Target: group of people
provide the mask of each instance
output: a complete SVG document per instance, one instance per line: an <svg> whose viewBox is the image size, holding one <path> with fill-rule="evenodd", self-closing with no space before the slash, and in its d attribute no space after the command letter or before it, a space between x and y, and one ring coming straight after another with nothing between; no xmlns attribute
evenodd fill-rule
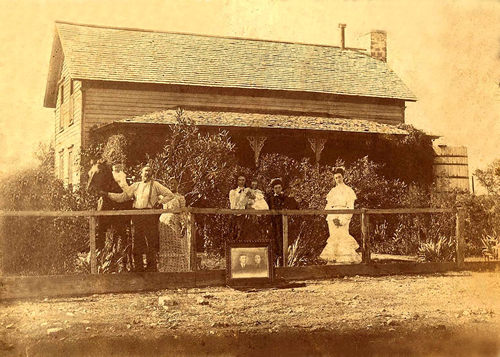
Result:
<svg viewBox="0 0 500 357"><path fill-rule="evenodd" d="M178 260L184 260L179 265L187 267L188 259L187 239L182 236L185 223L181 214L166 214L160 215L138 215L132 216L133 229L132 250L135 271L158 271L158 253L165 255L161 261L167 264L172 260L172 252L176 251ZM157 204L162 204L164 209L175 209L185 207L185 199L177 190L178 183L172 181L172 190L153 179L151 167L145 166L141 172L141 180L131 185L127 184L122 168L117 166L113 168L113 177L123 190L122 193L106 193L107 197L114 202L123 202L133 199L133 208L139 210L158 208ZM258 187L258 181L253 179L247 188L245 176L238 176L237 187L229 192L230 209L276 210L289 209L298 209L298 205L294 198L285 194L282 179L276 178L271 181L271 193L266 195ZM348 214L328 214L326 218L329 230L329 237L320 257L328 262L347 263L359 263L361 259L357 250L359 246L355 239L349 234L349 225L352 215ZM327 203L324 209L353 209L356 198L354 191L344 183L344 168L337 168L334 173L335 185L326 197ZM283 230L282 217L274 214L271 218L271 225L266 232L273 244L274 262L283 262ZM252 235L259 224L257 215L242 215L233 215L231 233L236 240L245 238L245 230ZM168 248L160 249L160 234L164 235L161 240L170 244ZM144 266L144 255L147 261Z"/></svg>
<svg viewBox="0 0 500 357"><path fill-rule="evenodd" d="M272 191L267 197L258 187L258 182L255 178L251 182L250 187L245 187L246 181L245 176L239 175L237 182L238 187L229 192L230 209L278 210L287 209L298 209L298 205L294 198L285 194L283 190L283 183L282 179L278 178L273 179L270 184ZM256 237L262 227L256 216L234 215L231 229L233 238L237 240L259 240L263 238L270 237L273 244L274 261L283 261L283 249L282 242L283 228L281 215L271 216L271 225L270 230Z"/></svg>
<svg viewBox="0 0 500 357"><path fill-rule="evenodd" d="M293 197L287 196L283 190L283 181L279 178L273 179L270 184L272 191L267 197L258 187L258 181L253 179L249 187L245 186L247 179L239 175L236 188L229 192L230 209L246 209L267 210L298 209L298 204ZM353 214L328 214L326 218L329 230L329 235L326 246L319 257L329 263L360 263L361 257L358 252L359 244L349 233L349 225ZM326 210L337 209L353 209L356 195L352 188L344 183L345 170L340 167L334 170L334 186L326 197ZM232 234L236 239L251 239L255 236L258 226L255 215L247 217L243 215L237 215L233 217ZM281 215L273 215L271 219L271 228L267 235L272 238L274 257L275 262L283 262L283 227Z"/></svg>
<svg viewBox="0 0 500 357"><path fill-rule="evenodd" d="M239 255L238 262L234 270L238 272L246 272L256 274L262 273L266 267L265 261L264 263L260 254L253 254L253 259L249 258L249 254L244 253Z"/></svg>

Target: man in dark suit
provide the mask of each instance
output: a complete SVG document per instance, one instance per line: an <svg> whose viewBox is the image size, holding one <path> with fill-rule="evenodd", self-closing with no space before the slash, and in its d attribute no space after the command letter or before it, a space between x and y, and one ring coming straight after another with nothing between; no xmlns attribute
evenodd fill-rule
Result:
<svg viewBox="0 0 500 357"><path fill-rule="evenodd" d="M283 182L281 178L276 178L271 181L272 193L267 197L267 201L271 210L292 209L298 209L298 205L294 198L287 196L283 191ZM279 259L283 265L283 223L281 215L274 215L271 217L272 221L271 239L273 240L274 259L275 263Z"/></svg>

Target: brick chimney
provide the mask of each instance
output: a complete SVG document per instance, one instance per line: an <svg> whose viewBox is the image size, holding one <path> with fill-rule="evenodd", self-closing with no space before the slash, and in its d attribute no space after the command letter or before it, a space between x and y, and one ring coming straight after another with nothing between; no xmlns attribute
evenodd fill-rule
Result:
<svg viewBox="0 0 500 357"><path fill-rule="evenodd" d="M374 58L382 61L387 63L387 35L385 31L379 30L375 30L371 32L370 55Z"/></svg>
<svg viewBox="0 0 500 357"><path fill-rule="evenodd" d="M341 49L344 50L345 50L345 32L346 24L339 24L340 31L341 37Z"/></svg>

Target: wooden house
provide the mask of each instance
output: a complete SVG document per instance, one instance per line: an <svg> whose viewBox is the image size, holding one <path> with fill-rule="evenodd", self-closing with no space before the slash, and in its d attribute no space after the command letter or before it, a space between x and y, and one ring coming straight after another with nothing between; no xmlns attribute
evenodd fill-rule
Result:
<svg viewBox="0 0 500 357"><path fill-rule="evenodd" d="M294 156L309 156L317 161L330 162L341 156L348 160L377 150L377 139L382 135L405 135L406 131L396 126L405 122L405 103L417 99L386 63L387 50L385 31L371 32L371 45L369 50L346 47L341 27L342 43L341 47L141 30L56 22L55 31L44 103L45 107L55 108L55 129L56 174L67 183L80 183L79 152L96 138L123 132L132 133L140 143L160 145L166 127L174 122L175 110L180 107L203 129L212 130L223 128L229 131L236 145L242 164L255 165L264 152L279 152Z"/></svg>

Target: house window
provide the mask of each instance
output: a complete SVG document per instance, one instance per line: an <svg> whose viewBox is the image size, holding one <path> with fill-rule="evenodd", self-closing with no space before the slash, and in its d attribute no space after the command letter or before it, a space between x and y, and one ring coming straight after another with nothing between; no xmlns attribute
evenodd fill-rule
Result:
<svg viewBox="0 0 500 357"><path fill-rule="evenodd" d="M61 132L64 128L64 110L65 108L63 107L64 99L64 85L62 84L60 84L59 89L59 99L60 104L59 107L59 129ZM64 78L60 80L63 82L64 80Z"/></svg>
<svg viewBox="0 0 500 357"><path fill-rule="evenodd" d="M64 84L61 84L60 87L60 104L63 104L64 102Z"/></svg>
<svg viewBox="0 0 500 357"><path fill-rule="evenodd" d="M62 180L64 179L64 150L62 150L59 152L58 173L58 178Z"/></svg>
<svg viewBox="0 0 500 357"><path fill-rule="evenodd" d="M68 106L69 116L69 125L72 125L74 121L74 111L73 100L74 84L72 79L70 79L70 93Z"/></svg>
<svg viewBox="0 0 500 357"><path fill-rule="evenodd" d="M71 147L69 148L68 149L68 166L67 170L68 174L68 184L73 184L73 148Z"/></svg>

